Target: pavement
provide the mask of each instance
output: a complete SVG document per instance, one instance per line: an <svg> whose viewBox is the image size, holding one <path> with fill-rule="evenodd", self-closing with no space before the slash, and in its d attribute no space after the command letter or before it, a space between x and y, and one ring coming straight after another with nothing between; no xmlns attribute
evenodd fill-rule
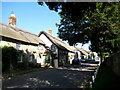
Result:
<svg viewBox="0 0 120 90"><path fill-rule="evenodd" d="M8 88L83 88L85 87L88 80L92 75L97 66L97 64L93 64L83 63L80 65L69 65L65 67L61 67L54 69L50 69L42 71L37 71L33 72L18 76L14 77L12 77L8 79L2 81L2 87L3 89Z"/></svg>

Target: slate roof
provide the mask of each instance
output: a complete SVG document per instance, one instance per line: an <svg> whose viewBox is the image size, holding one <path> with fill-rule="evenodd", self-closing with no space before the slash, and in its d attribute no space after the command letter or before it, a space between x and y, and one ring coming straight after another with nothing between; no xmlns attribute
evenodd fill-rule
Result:
<svg viewBox="0 0 120 90"><path fill-rule="evenodd" d="M15 26L12 26L5 24L1 22L0 23L0 36L2 36L13 39L18 40L24 42L26 42L30 44L30 43L33 44L43 44L44 45L45 44L42 40L41 41L37 35L27 31L19 28Z"/></svg>
<svg viewBox="0 0 120 90"><path fill-rule="evenodd" d="M69 45L66 44L61 40L55 37L54 37L48 33L44 32L46 31L41 31L38 36L41 36L39 35L43 34L54 44L59 48L65 50L72 52L74 51L72 50L71 50Z"/></svg>

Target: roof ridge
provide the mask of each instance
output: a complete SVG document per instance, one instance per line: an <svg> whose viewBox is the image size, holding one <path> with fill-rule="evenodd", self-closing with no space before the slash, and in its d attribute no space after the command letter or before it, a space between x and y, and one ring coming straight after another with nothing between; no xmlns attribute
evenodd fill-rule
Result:
<svg viewBox="0 0 120 90"><path fill-rule="evenodd" d="M61 40L55 37L48 33L44 31L41 31L38 36L39 36L43 33L44 34L57 45L62 47L68 50L69 50L68 47L69 49L69 45L68 45ZM55 40L55 41L54 42L54 40Z"/></svg>
<svg viewBox="0 0 120 90"><path fill-rule="evenodd" d="M38 36L37 35L33 33L26 30L22 29L18 27L15 27L20 31L21 31L34 35Z"/></svg>
<svg viewBox="0 0 120 90"><path fill-rule="evenodd" d="M33 34L31 35L36 35L37 37L37 35L33 33L26 30L20 28L16 26L14 26L14 27L7 24L0 21L0 24L8 27L18 31L22 31L26 33Z"/></svg>
<svg viewBox="0 0 120 90"><path fill-rule="evenodd" d="M55 39L60 41L61 42L65 44L62 40L59 39L54 36L53 36L50 34L44 31L45 33L49 35ZM66 45L67 45L67 44L66 43Z"/></svg>
<svg viewBox="0 0 120 90"><path fill-rule="evenodd" d="M28 43L39 44L39 43L44 44L42 40L41 41L37 35L30 32L24 30L15 26L15 27L9 25L4 23L0 22L1 27L6 28L7 28L4 32L4 34L9 36L11 35L8 35L9 33L6 34L5 32L9 31L10 33L12 30L15 34L15 36L12 32L11 37L12 38L18 40L23 41Z"/></svg>

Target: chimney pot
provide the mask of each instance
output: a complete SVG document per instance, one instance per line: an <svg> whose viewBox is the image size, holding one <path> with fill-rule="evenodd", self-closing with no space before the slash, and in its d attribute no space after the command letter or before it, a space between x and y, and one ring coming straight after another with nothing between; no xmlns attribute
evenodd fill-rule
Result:
<svg viewBox="0 0 120 90"><path fill-rule="evenodd" d="M49 28L48 33L52 35L52 29L50 29Z"/></svg>
<svg viewBox="0 0 120 90"><path fill-rule="evenodd" d="M12 11L11 14L9 18L9 25L16 26L16 18L14 13Z"/></svg>

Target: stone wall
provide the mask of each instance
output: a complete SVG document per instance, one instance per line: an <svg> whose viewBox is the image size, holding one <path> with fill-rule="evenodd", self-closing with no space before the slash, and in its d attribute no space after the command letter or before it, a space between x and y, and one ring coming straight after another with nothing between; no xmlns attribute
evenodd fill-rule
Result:
<svg viewBox="0 0 120 90"><path fill-rule="evenodd" d="M43 45L39 45L39 49L38 46L31 45L27 44L24 44L20 42L15 42L5 41L1 41L0 44L1 42L1 46L11 46L18 50L23 50L25 54L26 53L27 54L27 58L29 62L34 62L32 63L36 64L38 58L36 57L40 57L39 54L40 56L41 54L40 62L42 65L44 64L45 65L44 61L45 63L45 58L44 53L46 49L45 48ZM33 56L32 55L34 55L34 59ZM18 44L17 45L17 43L18 43ZM22 62L22 59L21 60Z"/></svg>
<svg viewBox="0 0 120 90"><path fill-rule="evenodd" d="M114 72L119 76L120 76L120 53L117 53L108 58L106 63L107 65L107 66L111 67Z"/></svg>

